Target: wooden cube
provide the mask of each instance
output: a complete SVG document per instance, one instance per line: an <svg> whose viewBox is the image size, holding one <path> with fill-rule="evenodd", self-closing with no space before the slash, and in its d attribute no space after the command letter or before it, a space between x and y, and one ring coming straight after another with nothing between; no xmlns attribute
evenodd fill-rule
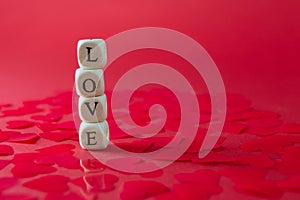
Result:
<svg viewBox="0 0 300 200"><path fill-rule="evenodd" d="M106 44L104 40L100 39L83 39L85 40L80 40L78 41L77 50L77 54L79 66L82 68L89 69L98 69L102 68L106 65L107 61L107 55Z"/></svg>
<svg viewBox="0 0 300 200"><path fill-rule="evenodd" d="M95 70L88 70L80 68L78 70L77 68L75 75L76 91L79 96L88 97L93 97L103 95L104 91L104 85L103 70L99 69Z"/></svg>
<svg viewBox="0 0 300 200"><path fill-rule="evenodd" d="M81 96L79 99L79 104L78 102L79 110L79 115L81 120L85 122L101 122L107 119L107 101L105 93L104 95L103 95L96 97L86 98Z"/></svg>
<svg viewBox="0 0 300 200"><path fill-rule="evenodd" d="M80 144L83 149L92 150L99 150L104 149L108 146L109 140L109 129L107 121L102 121L104 122L94 123L90 123L82 122L79 129L79 138Z"/></svg>

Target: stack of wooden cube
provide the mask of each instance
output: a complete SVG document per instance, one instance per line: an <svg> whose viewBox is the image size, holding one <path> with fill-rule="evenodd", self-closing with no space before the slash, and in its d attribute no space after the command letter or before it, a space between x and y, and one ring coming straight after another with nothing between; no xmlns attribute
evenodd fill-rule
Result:
<svg viewBox="0 0 300 200"><path fill-rule="evenodd" d="M78 41L77 52L78 62L80 67L76 71L75 77L76 87L76 91L79 96L78 106L80 119L82 120L79 130L79 138L81 147L90 150L97 150L104 149L107 147L109 140L109 128L106 120L107 116L107 103L106 96L104 93L104 86L103 67L105 67L107 60L106 44L104 40L100 39L87 39Z"/></svg>

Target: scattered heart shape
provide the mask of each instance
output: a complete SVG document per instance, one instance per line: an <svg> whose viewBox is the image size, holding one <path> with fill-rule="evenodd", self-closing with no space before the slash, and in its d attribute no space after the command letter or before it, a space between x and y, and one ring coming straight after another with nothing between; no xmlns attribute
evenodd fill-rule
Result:
<svg viewBox="0 0 300 200"><path fill-rule="evenodd" d="M112 174L105 174L97 175L89 174L85 176L84 175L83 179L86 185L87 189L87 191L96 192L107 192L113 190L114 190L115 186L114 185L119 179L118 177Z"/></svg>
<svg viewBox="0 0 300 200"><path fill-rule="evenodd" d="M144 180L131 180L133 181L128 181L124 182L123 189L121 193L120 194L120 198L125 200L130 199L128 200L135 199L144 199L156 196L169 191L169 188L165 186L165 185L161 183L156 181Z"/></svg>
<svg viewBox="0 0 300 200"><path fill-rule="evenodd" d="M254 155L242 155L237 157L237 162L243 164L250 164L252 167L257 168L270 168L274 166L275 165L275 161L271 159L270 158L270 157L265 154L258 154Z"/></svg>
<svg viewBox="0 0 300 200"><path fill-rule="evenodd" d="M69 169L80 169L81 167L79 161L79 159L73 156L73 152L62 152L60 153L54 153L50 154L42 155L37 158L36 158L34 162L41 165L49 165L56 164L60 167L66 168Z"/></svg>
<svg viewBox="0 0 300 200"><path fill-rule="evenodd" d="M44 121L49 122L56 122L60 120L61 118L62 120L63 115L60 113L50 113L46 115L37 115L31 116L31 119Z"/></svg>
<svg viewBox="0 0 300 200"><path fill-rule="evenodd" d="M12 174L16 177L20 178L24 178L33 177L39 174L46 174L54 172L57 170L55 167L49 166L40 165L32 163L17 163L11 170Z"/></svg>
<svg viewBox="0 0 300 200"><path fill-rule="evenodd" d="M139 178L147 180L133 180L137 175L117 171L107 167L91 156L88 151L80 149L79 144L70 140L78 141L78 135L74 123L70 118L72 111L72 91L40 100L28 101L23 102L23 106L17 108L0 105L2 116L7 124L7 128L18 129L23 129L35 126L40 129L41 133L23 133L19 131L0 130L0 142L4 142L0 147L0 156L5 157L0 162L0 168L4 171L11 170L10 177L0 178L0 190L10 189L18 184L20 179L26 183L22 186L48 193L45 199L95 199L105 192L113 191L112 194L120 191L115 189L120 186L122 190L120 197L124 199L142 199L146 198L169 199L207 199L222 192L222 179L230 179L234 184L235 190L251 197L266 198L280 198L282 193L291 191L295 193L300 192L299 180L300 168L299 156L300 132L299 124L282 124L278 114L273 112L256 110L251 107L251 102L242 96L228 94L228 110L222 136L213 150L205 158L199 159L198 152L204 138L211 115L211 104L209 95L198 95L198 99L201 99L201 119L197 136L187 152L168 168L161 169L154 172L139 174ZM149 108L156 101L166 106L168 118L164 128L154 137L141 140L128 136L117 127L113 117L109 114L108 118L111 134L111 139L122 148L134 152L142 153L156 150L162 148L170 142L177 133L181 118L179 109L173 94L165 95L164 90L159 89L154 97L148 92L138 92L130 103L133 119L140 125L147 125L150 119L148 115ZM112 164L122 167L140 167L147 169L153 167L151 163L135 157L111 159L108 164ZM35 198L30 195L24 194L5 195L1 193L0 198L15 199L30 199ZM211 166L221 170L217 171L202 168ZM184 172L179 173L176 167L181 165L188 166L179 168ZM123 118L124 112L120 110L117 117ZM281 174L270 181L271 174ZM193 168L201 168L199 171L189 172ZM168 186L163 184L168 180ZM107 98L111 95L108 90ZM145 100L144 95L150 96ZM163 156L157 158L165 159ZM61 175L67 172L66 176ZM22 115L27 115L25 119Z"/></svg>
<svg viewBox="0 0 300 200"><path fill-rule="evenodd" d="M0 160L0 170L4 169L7 165L11 163L11 160Z"/></svg>
<svg viewBox="0 0 300 200"><path fill-rule="evenodd" d="M71 192L70 192L66 194L60 193L48 193L45 198L45 200L86 200L86 198L79 195L75 193ZM91 199L96 199L92 197Z"/></svg>
<svg viewBox="0 0 300 200"><path fill-rule="evenodd" d="M50 146L37 149L35 150L41 153L48 154L50 154L57 153L70 151L76 147L72 144L57 144L59 145L54 145Z"/></svg>
<svg viewBox="0 0 300 200"><path fill-rule="evenodd" d="M60 131L44 132L40 133L39 136L43 138L51 140L56 142L60 142L74 137L78 137L78 133L75 131L70 131L64 130L66 131Z"/></svg>
<svg viewBox="0 0 300 200"><path fill-rule="evenodd" d="M48 175L46 176L40 177L23 183L23 186L36 190L49 193L62 193L68 190L69 189L68 185L69 179L68 177L60 175Z"/></svg>
<svg viewBox="0 0 300 200"><path fill-rule="evenodd" d="M0 156L11 155L15 154L14 153L14 151L12 147L11 146L2 144L1 146L0 144Z"/></svg>
<svg viewBox="0 0 300 200"><path fill-rule="evenodd" d="M6 128L13 129L23 129L27 128L32 127L35 125L34 122L25 120L10 120L12 121L8 121L7 124Z"/></svg>
<svg viewBox="0 0 300 200"><path fill-rule="evenodd" d="M0 180L0 190L1 192L4 191L4 190L16 185L18 182L18 178L14 177L1 177Z"/></svg>
<svg viewBox="0 0 300 200"><path fill-rule="evenodd" d="M23 143L32 144L36 143L39 139L40 137L35 133L24 133L14 136L8 137L10 138L5 141L10 142Z"/></svg>
<svg viewBox="0 0 300 200"><path fill-rule="evenodd" d="M284 180L278 181L277 185L281 188L287 189L295 191L295 190L299 192L300 190L300 175L294 175L296 176L291 176Z"/></svg>

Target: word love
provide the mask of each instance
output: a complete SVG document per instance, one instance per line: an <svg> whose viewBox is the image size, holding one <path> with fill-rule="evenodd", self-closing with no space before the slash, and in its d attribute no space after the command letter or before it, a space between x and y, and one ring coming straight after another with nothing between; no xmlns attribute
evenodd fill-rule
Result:
<svg viewBox="0 0 300 200"><path fill-rule="evenodd" d="M109 140L109 128L106 120L107 116L107 101L106 96L104 93L104 80L102 68L107 64L107 58L106 45L104 40L100 39L88 39L86 40L79 40L77 47L77 55L80 68L77 69L75 75L76 91L79 96L78 109L80 118L82 121L79 130L79 138L81 147L90 150L99 150L104 149L107 147Z"/></svg>

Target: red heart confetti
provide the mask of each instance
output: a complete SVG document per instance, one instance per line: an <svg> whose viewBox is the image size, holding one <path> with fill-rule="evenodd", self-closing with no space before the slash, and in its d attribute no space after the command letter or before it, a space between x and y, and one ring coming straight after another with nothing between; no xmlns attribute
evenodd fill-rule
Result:
<svg viewBox="0 0 300 200"><path fill-rule="evenodd" d="M0 190L1 192L8 188L9 188L17 184L18 180L16 177L1 177L0 180Z"/></svg>
<svg viewBox="0 0 300 200"><path fill-rule="evenodd" d="M298 158L300 154L300 146L292 146L290 147L286 147L283 152L282 161L278 163L278 167L279 171L286 173L300 173L300 162Z"/></svg>
<svg viewBox="0 0 300 200"><path fill-rule="evenodd" d="M252 119L273 118L279 118L280 116L276 113L269 111L251 110L250 111L238 113L231 113L227 114L226 119L227 122L232 121L243 121L247 120Z"/></svg>
<svg viewBox="0 0 300 200"><path fill-rule="evenodd" d="M232 156L216 152L212 151L207 156L203 158L199 158L198 155L193 156L191 160L193 163L212 164L232 164L236 162L237 158Z"/></svg>
<svg viewBox="0 0 300 200"><path fill-rule="evenodd" d="M221 193L222 189L219 185L220 178L220 174L212 170L198 170L193 173L185 173L175 174L175 178L182 184L175 184L173 187L175 194L179 199L183 198L192 199L207 199L212 195ZM197 191L198 192L193 192L193 191Z"/></svg>
<svg viewBox="0 0 300 200"><path fill-rule="evenodd" d="M16 165L11 169L12 174L16 177L22 178L26 178L35 176L39 174L46 174L51 173L56 171L56 168L55 168L51 166L45 166L32 163L20 163Z"/></svg>
<svg viewBox="0 0 300 200"><path fill-rule="evenodd" d="M282 126L282 121L280 119L276 118L262 118L258 119L250 119L244 122L250 127L266 128L279 127L281 124Z"/></svg>
<svg viewBox="0 0 300 200"><path fill-rule="evenodd" d="M189 199L193 200L202 199L209 199L211 195L220 193L220 190L215 191L215 187L211 188L208 186L200 184L194 183L192 184L175 184L173 185L173 189L175 193L175 198L173 199Z"/></svg>
<svg viewBox="0 0 300 200"><path fill-rule="evenodd" d="M220 193L222 190L220 186L219 187L220 176L221 178L220 174L212 170L198 170L193 173L183 173L175 174L174 176L180 183L187 184L198 184L199 187L201 184L203 189L204 187L211 191L213 193Z"/></svg>
<svg viewBox="0 0 300 200"><path fill-rule="evenodd" d="M34 126L34 122L23 120L11 120L13 121L9 121L8 120L7 125L6 127L10 129L23 129L28 128Z"/></svg>
<svg viewBox="0 0 300 200"><path fill-rule="evenodd" d="M72 193L70 192L66 194L60 193L48 193L45 198L45 200L85 200L87 199L75 193ZM90 199L94 199L96 198L92 198Z"/></svg>
<svg viewBox="0 0 300 200"><path fill-rule="evenodd" d="M238 162L244 164L250 164L252 167L257 168L270 168L274 166L275 165L275 161L271 159L265 154L258 154L256 155L244 155L238 156L237 161Z"/></svg>
<svg viewBox="0 0 300 200"><path fill-rule="evenodd" d="M181 156L177 161L165 168L152 172L137 175L129 173L119 172L101 163L87 151L81 149L78 143L78 134L71 116L72 110L72 92L67 92L40 100L24 101L21 107L0 105L2 117L8 128L17 129L31 128L29 133L7 130L1 127L0 134L0 156L4 159L0 159L0 167L5 178L0 179L1 189L10 189L16 187L25 187L40 191L40 195L33 193L29 195L25 193L12 194L0 193L0 199L94 199L111 195L125 199L142 199L146 198L165 199L207 199L220 194L217 198L225 197L228 193L232 198L238 192L241 198L278 198L292 191L295 196L300 192L299 180L300 168L299 157L300 133L299 124L282 122L277 113L257 110L251 107L251 102L243 96L234 94L228 94L228 110L222 136L211 152L204 158L199 158L198 153L207 129L211 111L211 104L209 95L198 95L201 111L201 119L196 137L186 153ZM141 153L150 152L164 147L176 136L180 121L180 108L175 96L171 93L165 93L163 89L149 89L135 93L130 102L130 110L133 120L140 125L145 125L150 122L149 109L154 102L165 106L168 116L165 126L156 136L144 139L139 139L129 136L118 127L110 113L108 119L112 141L119 146L129 151ZM154 164L138 158L129 157L113 159L108 162L121 167L142 167L146 169ZM231 180L234 184L234 189L230 190L226 183ZM117 115L120 120L124 116L124 111L119 111ZM107 97L110 101L111 92L107 91ZM153 90L158 95L152 95ZM36 129L42 130L39 134Z"/></svg>
<svg viewBox="0 0 300 200"><path fill-rule="evenodd" d="M35 133L23 133L15 136L8 137L10 138L5 141L11 142L22 143L32 144L36 143L39 138L39 136Z"/></svg>
<svg viewBox="0 0 300 200"><path fill-rule="evenodd" d="M294 190L300 191L300 175L295 175L297 176L291 176L284 180L278 181L277 185L281 188L293 190L296 191Z"/></svg>
<svg viewBox="0 0 300 200"><path fill-rule="evenodd" d="M37 149L35 150L41 153L48 154L58 153L63 152L70 151L76 147L72 144L57 144L59 145L54 145L42 148Z"/></svg>
<svg viewBox="0 0 300 200"><path fill-rule="evenodd" d="M0 110L2 108L11 107L13 105L9 103L3 103L5 104L0 104Z"/></svg>
<svg viewBox="0 0 300 200"><path fill-rule="evenodd" d="M9 164L10 164L11 161L9 160L0 160L0 170L1 170L7 166Z"/></svg>
<svg viewBox="0 0 300 200"><path fill-rule="evenodd" d="M161 183L156 181L144 180L135 180L131 181L128 181L124 183L122 193L121 191L120 197L125 200L128 199L144 199L152 197L169 191L169 188L164 185Z"/></svg>
<svg viewBox="0 0 300 200"><path fill-rule="evenodd" d="M75 126L74 121L64 121L66 122L62 122L58 123L55 125L58 130L76 130Z"/></svg>
<svg viewBox="0 0 300 200"><path fill-rule="evenodd" d="M0 142L6 141L9 137L7 134L2 134L1 132L0 137Z"/></svg>
<svg viewBox="0 0 300 200"><path fill-rule="evenodd" d="M0 131L0 135L7 137L7 138L19 135L20 134L22 133L18 131Z"/></svg>
<svg viewBox="0 0 300 200"><path fill-rule="evenodd" d="M163 170L160 169L158 170L146 173L141 173L140 176L146 178L154 178L159 177L163 175Z"/></svg>
<svg viewBox="0 0 300 200"><path fill-rule="evenodd" d="M110 137L112 140L115 139L125 138L129 136L128 135L120 130L118 126L116 125L114 125L112 121L107 120L110 125L109 128L111 133Z"/></svg>
<svg viewBox="0 0 300 200"><path fill-rule="evenodd" d="M285 124L281 126L279 130L281 131L279 132L290 133L300 133L300 124L292 123L294 124Z"/></svg>
<svg viewBox="0 0 300 200"><path fill-rule="evenodd" d="M21 153L15 154L12 160L12 163L17 164L29 163L33 163L33 162L36 158L40 156L40 154L38 153L33 153L29 152L31 153Z"/></svg>
<svg viewBox="0 0 300 200"><path fill-rule="evenodd" d="M66 131L60 131L44 132L39 134L40 137L51 140L56 142L60 142L74 137L78 137L78 133L75 131L70 131L64 130Z"/></svg>
<svg viewBox="0 0 300 200"><path fill-rule="evenodd" d="M6 145L2 144L4 145L0 145L0 156L6 155L10 155L14 154L14 151L12 147L8 145Z"/></svg>
<svg viewBox="0 0 300 200"><path fill-rule="evenodd" d="M264 197L270 198L271 197L279 197L283 194L282 193L280 189L276 184L276 182L268 180L257 180L249 179L251 180L247 180L241 181L236 183L236 189L242 191L249 192L255 194L260 195Z"/></svg>
<svg viewBox="0 0 300 200"><path fill-rule="evenodd" d="M241 149L247 151L260 151L271 153L280 153L284 147L292 145L295 143L300 143L300 136L286 135L274 135L266 137L256 140L252 140L245 142L241 144Z"/></svg>
<svg viewBox="0 0 300 200"><path fill-rule="evenodd" d="M55 122L60 121L58 120L62 119L63 115L59 113L50 113L46 115L37 115L31 116L31 119L44 121Z"/></svg>
<svg viewBox="0 0 300 200"><path fill-rule="evenodd" d="M140 152L144 152L154 144L150 141L146 140L142 140L127 142L120 142L120 139L119 142L117 142L114 144L121 148L127 151L132 152L138 153Z"/></svg>
<svg viewBox="0 0 300 200"><path fill-rule="evenodd" d="M34 106L25 106L21 107L14 109L3 110L2 112L4 116L21 116L30 114L34 113L41 112L44 110L39 108L38 108Z"/></svg>
<svg viewBox="0 0 300 200"><path fill-rule="evenodd" d="M278 133L278 128L256 128L251 127L247 129L246 132L252 134L260 136L264 136L273 135L276 133Z"/></svg>
<svg viewBox="0 0 300 200"><path fill-rule="evenodd" d="M65 121L67 122L53 123L49 122L41 123L36 123L36 126L41 130L45 132L56 130L76 130L75 125L73 121Z"/></svg>
<svg viewBox="0 0 300 200"><path fill-rule="evenodd" d="M251 179L259 180L264 178L266 176L266 172L265 170L244 168L238 167L230 167L232 168L227 168L223 169L220 171L221 175L228 177L235 181Z"/></svg>
<svg viewBox="0 0 300 200"><path fill-rule="evenodd" d="M14 194L4 195L0 195L0 198L4 200L34 200L38 199L36 197L29 194L24 194L20 193L22 194Z"/></svg>
<svg viewBox="0 0 300 200"><path fill-rule="evenodd" d="M225 123L224 128L223 126L223 131L226 132L235 134L239 134L244 132L248 127L247 125L240 123Z"/></svg>
<svg viewBox="0 0 300 200"><path fill-rule="evenodd" d="M53 113L68 114L72 113L73 109L72 111L72 106L68 106L64 107L58 107L50 108L50 111Z"/></svg>
<svg viewBox="0 0 300 200"><path fill-rule="evenodd" d="M248 192L266 197L278 197L282 194L281 191L274 181L264 179L265 175L266 175L266 171L257 170L253 170L237 168L228 168L224 170L220 173L231 178L235 183L235 188L240 191Z"/></svg>
<svg viewBox="0 0 300 200"><path fill-rule="evenodd" d="M64 152L62 153L54 154L49 154L41 156L35 159L35 163L45 165L56 164L61 167L69 169L79 169L81 168L80 165L78 158L74 157L73 155L68 152Z"/></svg>
<svg viewBox="0 0 300 200"><path fill-rule="evenodd" d="M66 177L61 175L46 175L48 176L39 177L39 178L28 181L23 184L24 186L32 189L50 193L58 193L67 191L69 187L68 186L69 178Z"/></svg>
<svg viewBox="0 0 300 200"><path fill-rule="evenodd" d="M45 132L54 131L52 130L57 130L56 128L56 124L47 122L43 123L35 123L36 127L40 129L41 131Z"/></svg>

